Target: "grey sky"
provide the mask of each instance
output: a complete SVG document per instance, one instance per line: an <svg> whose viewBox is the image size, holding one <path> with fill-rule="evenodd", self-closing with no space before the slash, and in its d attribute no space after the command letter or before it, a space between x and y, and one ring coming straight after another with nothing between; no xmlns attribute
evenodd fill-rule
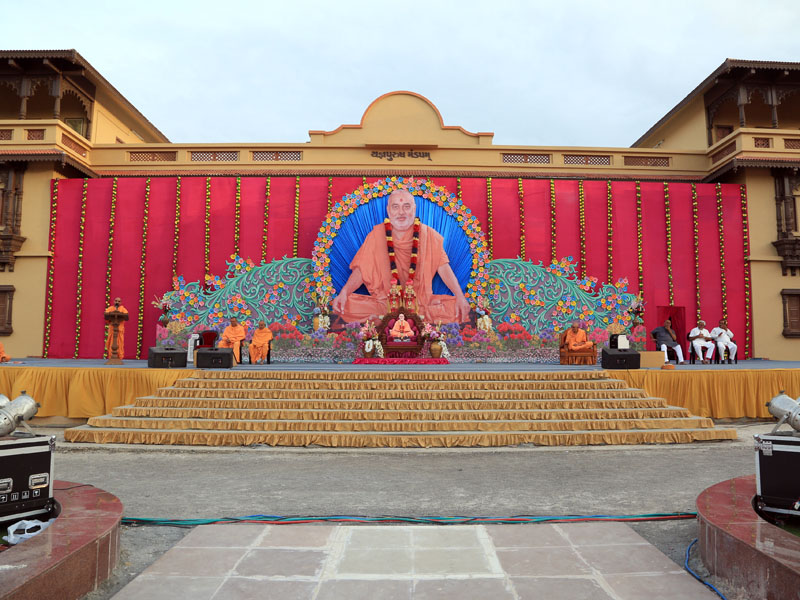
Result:
<svg viewBox="0 0 800 600"><path fill-rule="evenodd" d="M332 129L344 123L357 123L370 102L383 93L404 89L425 95L440 109L446 125L459 125L471 131L493 131L495 144L581 146L629 146L727 58L800 61L800 9L797 0L749 1L736 0L563 2L402 0L393 2L346 0L312 2L299 0L251 2L239 0L181 2L140 0L134 3L0 0L3 49L76 49L173 142L306 142L308 129Z"/></svg>

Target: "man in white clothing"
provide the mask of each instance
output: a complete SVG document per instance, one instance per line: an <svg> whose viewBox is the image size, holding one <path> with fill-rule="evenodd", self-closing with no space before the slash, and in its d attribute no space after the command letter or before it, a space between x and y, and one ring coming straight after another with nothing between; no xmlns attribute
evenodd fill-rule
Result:
<svg viewBox="0 0 800 600"><path fill-rule="evenodd" d="M719 326L713 329L710 334L711 338L715 341L719 354L720 360L724 359L725 354L724 353L726 348L729 350L729 363L735 359L737 351L737 345L731 341L734 336L733 332L728 329L726 320L722 319L719 324Z"/></svg>
<svg viewBox="0 0 800 600"><path fill-rule="evenodd" d="M711 339L711 335L705 327L705 321L701 320L698 320L697 327L693 328L689 335L689 340L693 347L695 355L702 359L702 364L709 364L714 350L714 345ZM706 356L702 357L702 348L707 348Z"/></svg>

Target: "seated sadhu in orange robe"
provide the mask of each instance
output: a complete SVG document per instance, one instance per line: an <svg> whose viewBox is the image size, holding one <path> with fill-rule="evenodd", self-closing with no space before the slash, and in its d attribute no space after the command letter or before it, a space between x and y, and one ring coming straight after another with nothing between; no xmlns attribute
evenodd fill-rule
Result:
<svg viewBox="0 0 800 600"><path fill-rule="evenodd" d="M414 334L413 330L409 324L405 319L405 315L401 313L390 331L390 336L395 340L409 340Z"/></svg>
<svg viewBox="0 0 800 600"><path fill-rule="evenodd" d="M403 286L411 277L419 313L429 321L446 323L467 321L471 308L449 263L449 259L443 248L443 237L430 227L420 224L416 249L416 269L412 276L410 268L415 246L414 236L416 207L413 195L405 190L396 190L389 195L387 206L388 222L376 225L366 238L350 265L352 273L332 303L333 312L341 316L346 322L363 321L371 317L379 317L386 313L393 277ZM454 296L438 295L432 293L432 281L437 272ZM396 273L392 270L389 250L389 236L394 250ZM370 295L353 293L364 283Z"/></svg>
<svg viewBox="0 0 800 600"><path fill-rule="evenodd" d="M269 364L269 351L270 343L273 338L271 330L267 328L264 321L259 321L258 328L254 331L252 339L249 345L250 359L251 364L256 364L265 361Z"/></svg>
<svg viewBox="0 0 800 600"><path fill-rule="evenodd" d="M233 348L233 352L236 363L240 363L240 351L241 343L246 337L246 331L244 327L238 323L237 318L233 317L230 320L230 324L223 332L218 347L223 348Z"/></svg>
<svg viewBox="0 0 800 600"><path fill-rule="evenodd" d="M124 321L119 323L118 329L117 348L117 356L120 360L124 358L124 335L125 327ZM108 323L107 330L106 353L108 358L112 358L112 351L114 339L113 326ZM121 297L116 297L113 305L105 309L104 313L109 313L115 311L127 314L128 312L126 308L121 305Z"/></svg>
<svg viewBox="0 0 800 600"><path fill-rule="evenodd" d="M590 349L594 346L594 342L588 341L586 331L579 328L579 322L574 322L571 328L566 331L565 339L566 347L570 350L581 350Z"/></svg>
<svg viewBox="0 0 800 600"><path fill-rule="evenodd" d="M5 362L9 362L10 358L10 356L5 353L4 347L2 343L0 343L0 363Z"/></svg>

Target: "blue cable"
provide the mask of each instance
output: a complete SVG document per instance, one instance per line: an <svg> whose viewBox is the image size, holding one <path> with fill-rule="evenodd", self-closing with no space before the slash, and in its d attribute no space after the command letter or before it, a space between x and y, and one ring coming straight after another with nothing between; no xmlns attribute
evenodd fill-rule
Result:
<svg viewBox="0 0 800 600"><path fill-rule="evenodd" d="M690 551L694 545L698 540L696 537L689 545L686 551L684 568L696 579L715 592L718 596L724 600L727 600L725 596L713 585L705 581L696 573L690 568L689 563Z"/></svg>

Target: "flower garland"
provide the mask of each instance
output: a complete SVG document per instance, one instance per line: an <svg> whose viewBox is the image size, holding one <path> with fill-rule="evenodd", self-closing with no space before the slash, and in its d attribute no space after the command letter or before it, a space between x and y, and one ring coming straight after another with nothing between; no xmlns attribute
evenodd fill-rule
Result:
<svg viewBox="0 0 800 600"><path fill-rule="evenodd" d="M521 176L518 180L519 215L520 229L520 259L525 261L526 257L525 221L524 196L523 182Z"/></svg>
<svg viewBox="0 0 800 600"><path fill-rule="evenodd" d="M395 190L405 189L413 195L435 203L456 220L469 240L472 259L472 266L466 294L473 306L477 306L478 299L486 295L489 282L489 276L487 267L488 252L484 234L476 217L460 198L443 187L415 179L398 176L391 176L360 187L341 198L327 215L321 226L312 251L312 270L310 284L319 297L333 297L334 291L330 269L330 249L344 222L357 208L377 198L383 198Z"/></svg>
<svg viewBox="0 0 800 600"><path fill-rule="evenodd" d="M48 245L48 261L46 299L45 322L43 346L43 358L48 358L51 329L54 279L54 262L55 240L57 210L59 179L55 178L53 182L51 199L50 226Z"/></svg>
<svg viewBox="0 0 800 600"><path fill-rule="evenodd" d="M105 295L105 307L111 306L111 284L113 257L113 251L117 194L118 184L118 178L114 177L112 185L111 200L109 222L108 254L106 274ZM109 325L105 324L106 337L107 339ZM104 347L104 358L107 358L107 349Z"/></svg>
<svg viewBox="0 0 800 600"><path fill-rule="evenodd" d="M137 312L137 332L136 355L137 359L141 358L143 331L142 323L143 319L145 298L146 253L148 233L150 190L151 179L147 177L145 188L145 194L143 210L142 231L142 246L140 266L139 301L139 309Z"/></svg>
<svg viewBox="0 0 800 600"><path fill-rule="evenodd" d="M701 316L701 296L700 285L699 262L699 226L697 190L696 185L693 183L691 187L692 211L693 233L693 252L695 276L695 290L696 312L696 320L700 320Z"/></svg>
<svg viewBox="0 0 800 600"><path fill-rule="evenodd" d="M673 282L672 259L672 239L671 214L669 192L669 183L663 182L665 210L666 238L666 258L668 273L668 294L670 307L674 305L674 289Z"/></svg>
<svg viewBox="0 0 800 600"><path fill-rule="evenodd" d="M209 277L211 273L210 262L210 214L211 192L211 177L206 177L205 194L204 232L204 282L208 276Z"/></svg>
<svg viewBox="0 0 800 600"><path fill-rule="evenodd" d="M642 232L643 228L642 215L642 206L641 185L639 181L636 181L636 207L637 229L637 257L638 279L638 292L641 294L644 290L643 248L643 241Z"/></svg>
<svg viewBox="0 0 800 600"><path fill-rule="evenodd" d="M749 358L751 350L751 281L750 258L749 235L748 205L746 187L745 185L740 185L740 193L743 232L744 272L745 320L745 333L744 358Z"/></svg>
<svg viewBox="0 0 800 600"><path fill-rule="evenodd" d="M328 177L327 200L327 212L330 212L332 204L332 185L333 179L332 177Z"/></svg>
<svg viewBox="0 0 800 600"><path fill-rule="evenodd" d="M486 238L489 256L489 260L493 260L493 243L494 239L493 232L493 209L492 186L492 178L486 178L487 204L487 234Z"/></svg>
<svg viewBox="0 0 800 600"><path fill-rule="evenodd" d="M613 281L613 213L612 190L612 184L610 179L607 182L607 250L608 254L607 273L607 280L609 284Z"/></svg>
<svg viewBox="0 0 800 600"><path fill-rule="evenodd" d="M413 222L412 248L408 278L406 283L413 282L418 261L419 241L421 225L420 220L417 216ZM392 228L389 218L385 218L384 224L387 246L389 256L392 278L399 283L400 279L397 267Z"/></svg>
<svg viewBox="0 0 800 600"><path fill-rule="evenodd" d="M181 187L181 177L177 177L176 182L176 196L175 217L174 226L173 249L173 261L172 268L173 278L177 276L178 249L179 245L180 219Z"/></svg>
<svg viewBox="0 0 800 600"><path fill-rule="evenodd" d="M550 208L551 252L551 263L557 263L556 237L556 205L555 184L553 179L549 179L550 189Z"/></svg>
<svg viewBox="0 0 800 600"><path fill-rule="evenodd" d="M78 245L78 256L76 282L76 316L75 345L73 358L77 359L79 355L79 351L81 332L82 300L82 287L83 265L86 213L88 182L88 178L84 178L82 187Z"/></svg>
<svg viewBox="0 0 800 600"><path fill-rule="evenodd" d="M295 259L298 255L298 247L299 225L300 195L300 178L298 174L295 183L294 210L293 228L292 255Z"/></svg>
<svg viewBox="0 0 800 600"><path fill-rule="evenodd" d="M585 210L585 193L583 180L578 180L578 187L579 213L579 245L580 243L579 278L581 279L585 278L586 270L586 252L585 235L586 231Z"/></svg>
<svg viewBox="0 0 800 600"><path fill-rule="evenodd" d="M241 177L237 175L236 182L235 202L234 209L234 252L237 256L240 255L240 233L241 211Z"/></svg>
<svg viewBox="0 0 800 600"><path fill-rule="evenodd" d="M725 249L724 232L723 205L721 183L716 183L716 202L718 225L720 252L720 277L722 318L727 320L727 287L725 265Z"/></svg>
<svg viewBox="0 0 800 600"><path fill-rule="evenodd" d="M270 200L271 178L268 175L266 181L264 213L263 228L262 245L261 260L262 264L266 262L267 251L268 233L269 209Z"/></svg>

